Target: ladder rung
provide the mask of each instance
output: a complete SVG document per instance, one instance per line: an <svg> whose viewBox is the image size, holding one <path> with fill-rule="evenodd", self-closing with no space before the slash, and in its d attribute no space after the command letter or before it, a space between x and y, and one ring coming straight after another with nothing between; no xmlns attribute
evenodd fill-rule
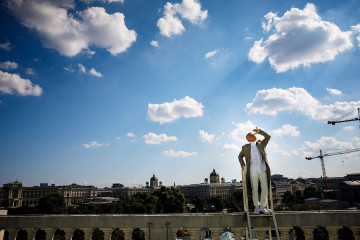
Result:
<svg viewBox="0 0 360 240"><path fill-rule="evenodd" d="M250 217L272 217L272 215L270 214L264 215L266 214L249 214Z"/></svg>
<svg viewBox="0 0 360 240"><path fill-rule="evenodd" d="M255 231L258 230L269 230L269 228L261 227L263 228L254 228L250 229ZM271 228L271 230L276 230L274 231L278 230L275 228Z"/></svg>

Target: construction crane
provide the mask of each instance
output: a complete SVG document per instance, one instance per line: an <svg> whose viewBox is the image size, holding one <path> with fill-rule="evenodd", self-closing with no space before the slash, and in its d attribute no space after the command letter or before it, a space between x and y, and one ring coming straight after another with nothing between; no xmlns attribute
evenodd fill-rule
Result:
<svg viewBox="0 0 360 240"><path fill-rule="evenodd" d="M325 171L324 157L338 155L355 152L360 151L360 148L356 148L356 149L345 150L337 152L330 153L324 154L322 154L322 150L320 150L320 155L313 157L306 157L306 160L311 160L315 158L320 158L321 163L322 171L324 182L324 189L327 190L328 190L327 182L326 169Z"/></svg>
<svg viewBox="0 0 360 240"><path fill-rule="evenodd" d="M341 120L340 119L350 114L351 113L353 112L351 112L349 113L337 120L333 121L328 121L328 124L336 125L334 124L339 123L346 122L355 121L359 121L360 123L360 108L356 109L358 110L358 117L356 118L351 119Z"/></svg>

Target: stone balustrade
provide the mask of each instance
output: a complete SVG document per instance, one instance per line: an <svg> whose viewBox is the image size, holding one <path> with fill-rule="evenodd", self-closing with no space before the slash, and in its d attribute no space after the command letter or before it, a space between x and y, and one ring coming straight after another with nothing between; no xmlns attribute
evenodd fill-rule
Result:
<svg viewBox="0 0 360 240"><path fill-rule="evenodd" d="M15 216L0 216L0 230L2 230L2 236L0 233L0 240L6 231L6 235L9 240L21 239L18 235L20 231L26 231L28 240L35 239L39 230L45 231L46 235L46 240L54 239L55 230L62 230L66 240L72 239L75 230L82 230L85 240L91 240L95 229L103 234L105 240L111 240L112 233L117 229L123 232L125 240L131 240L132 233L136 229L143 231L146 240L175 240L178 229L186 229L191 236L192 240L200 239L200 235L201 229L209 229L214 240L220 240L220 235L224 228L231 229L235 236L236 240L241 239L245 232L247 226L246 215L243 213L229 213L225 214L167 214L145 215L61 215L37 215ZM346 229L351 232L355 240L360 240L360 211L310 211L306 212L277 212L276 216L279 229L282 239L289 239L289 234L294 231L294 226L301 230L306 240L312 240L314 233L319 229L325 230L330 240L337 240L339 237L339 230ZM264 240L269 222L269 217L257 217L252 219L252 227L263 229L256 232L257 239Z"/></svg>

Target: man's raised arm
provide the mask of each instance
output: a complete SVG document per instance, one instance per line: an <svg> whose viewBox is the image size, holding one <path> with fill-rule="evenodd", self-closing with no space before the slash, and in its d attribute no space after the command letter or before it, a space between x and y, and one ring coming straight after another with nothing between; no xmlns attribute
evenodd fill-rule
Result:
<svg viewBox="0 0 360 240"><path fill-rule="evenodd" d="M259 129L258 134L259 134L265 137L262 141L262 143L264 146L265 147L268 143L271 137L270 135L261 129Z"/></svg>

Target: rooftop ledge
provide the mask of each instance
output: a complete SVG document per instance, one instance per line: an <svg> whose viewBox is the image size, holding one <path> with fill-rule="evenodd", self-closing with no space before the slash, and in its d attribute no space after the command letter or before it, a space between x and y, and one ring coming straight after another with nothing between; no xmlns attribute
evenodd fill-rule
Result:
<svg viewBox="0 0 360 240"><path fill-rule="evenodd" d="M171 214L107 214L85 215L22 215L0 216L0 229L15 228L110 228L144 228L148 227L150 222L152 228L163 228L167 226L171 228L216 228L220 227L241 228L247 226L246 215L243 211L239 213L187 213L181 214L177 213ZM284 211L276 212L276 218L279 227L306 226L360 226L360 210L322 210L320 211ZM252 225L255 227L267 226L269 219L265 214L264 217L260 217L252 218Z"/></svg>

